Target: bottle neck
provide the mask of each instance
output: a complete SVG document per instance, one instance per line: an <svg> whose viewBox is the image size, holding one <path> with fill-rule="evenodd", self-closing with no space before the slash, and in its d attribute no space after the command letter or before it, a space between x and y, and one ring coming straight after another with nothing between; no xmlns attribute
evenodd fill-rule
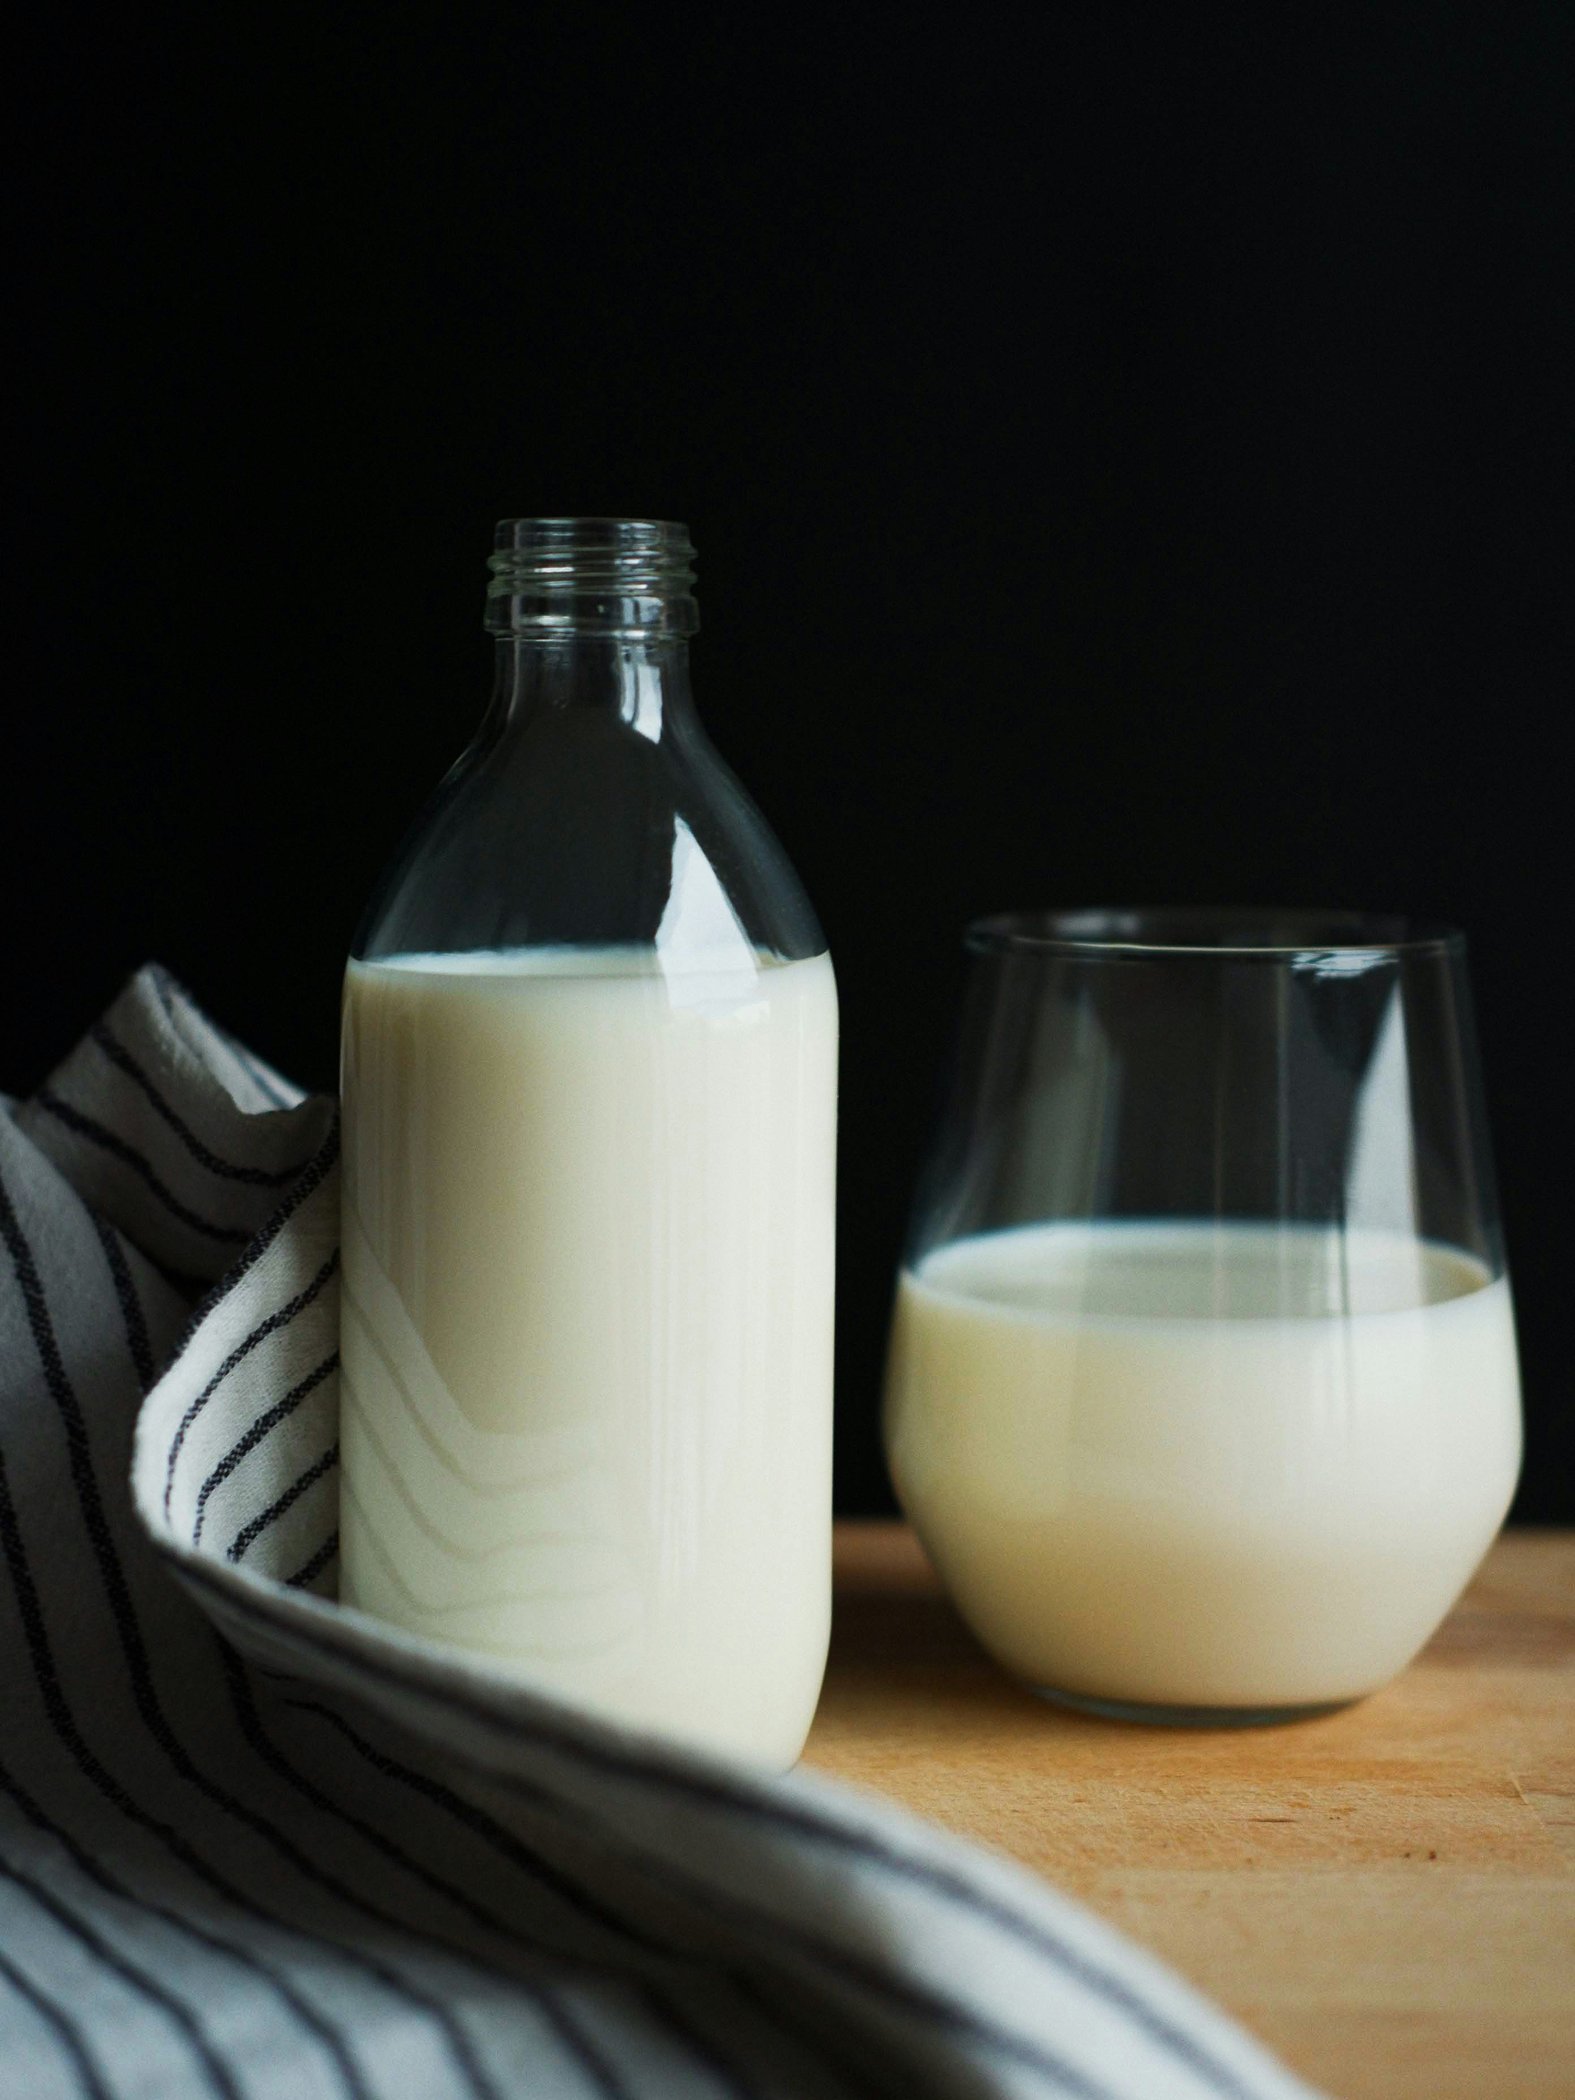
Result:
<svg viewBox="0 0 1575 2100"><path fill-rule="evenodd" d="M687 639L669 635L579 635L525 636L511 633L496 637L492 710L496 728L510 732L547 711L598 714L620 721L652 743L692 717Z"/></svg>

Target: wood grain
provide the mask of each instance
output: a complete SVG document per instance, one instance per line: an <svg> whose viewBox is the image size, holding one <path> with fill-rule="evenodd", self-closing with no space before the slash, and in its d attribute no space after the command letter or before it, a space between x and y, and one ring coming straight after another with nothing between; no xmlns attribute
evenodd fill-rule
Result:
<svg viewBox="0 0 1575 2100"><path fill-rule="evenodd" d="M1575 1533L1507 1533L1445 1626L1397 1685L1336 1715L1264 1730L1158 1730L1065 1714L1019 1687L982 1652L950 1608L910 1531L894 1523L838 1526L836 1619L826 1689L805 1759L811 1767L877 1790L1038 1870L1144 1943L1230 2009L1303 2075L1346 2100L1570 2100L1575 2094Z"/></svg>

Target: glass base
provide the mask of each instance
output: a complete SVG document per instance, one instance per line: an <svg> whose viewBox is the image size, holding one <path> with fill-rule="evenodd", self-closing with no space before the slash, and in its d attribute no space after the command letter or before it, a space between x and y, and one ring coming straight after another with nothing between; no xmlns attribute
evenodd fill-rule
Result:
<svg viewBox="0 0 1575 2100"><path fill-rule="evenodd" d="M1027 1688L1045 1701L1082 1714L1104 1719L1152 1725L1202 1729L1264 1727L1317 1718L1344 1710L1357 1702L1355 1698L1300 1705L1256 1707L1170 1705L1099 1698L1046 1686L1031 1685Z"/></svg>

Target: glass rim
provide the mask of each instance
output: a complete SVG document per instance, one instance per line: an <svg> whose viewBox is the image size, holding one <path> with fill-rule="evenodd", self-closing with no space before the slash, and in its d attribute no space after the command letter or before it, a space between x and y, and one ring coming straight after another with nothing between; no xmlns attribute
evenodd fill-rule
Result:
<svg viewBox="0 0 1575 2100"><path fill-rule="evenodd" d="M978 917L965 927L965 946L975 954L1045 954L1093 960L1122 958L1294 962L1299 959L1335 955L1379 957L1464 955L1463 931L1440 921L1333 908L1221 907L1094 907L1006 912Z"/></svg>

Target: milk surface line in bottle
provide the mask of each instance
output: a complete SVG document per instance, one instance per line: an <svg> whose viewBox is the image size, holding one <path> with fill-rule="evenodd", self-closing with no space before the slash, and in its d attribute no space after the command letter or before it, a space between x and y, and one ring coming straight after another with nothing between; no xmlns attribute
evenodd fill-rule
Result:
<svg viewBox="0 0 1575 2100"><path fill-rule="evenodd" d="M544 519L500 525L487 610L498 664L489 712L375 895L345 974L341 1598L617 1722L785 1768L802 1748L823 1674L830 1615L831 1411L837 1000L831 964L814 914L777 841L702 733L689 693L692 551L683 527L653 522Z"/></svg>

